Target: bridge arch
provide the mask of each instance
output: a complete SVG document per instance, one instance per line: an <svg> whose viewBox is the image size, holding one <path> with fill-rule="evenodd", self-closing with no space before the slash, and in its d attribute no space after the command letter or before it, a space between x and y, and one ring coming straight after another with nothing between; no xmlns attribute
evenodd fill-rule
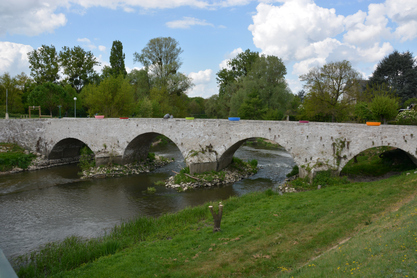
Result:
<svg viewBox="0 0 417 278"><path fill-rule="evenodd" d="M72 158L75 160L79 159L80 154L80 150L85 146L89 147L87 144L80 140L75 138L66 138L59 141L55 144L51 150L48 155L48 159L61 159Z"/></svg>
<svg viewBox="0 0 417 278"><path fill-rule="evenodd" d="M236 141L227 148L220 156L218 160L218 169L216 170L221 170L227 167L232 161L233 157L235 153L243 144L249 140L251 140L259 138L268 140L274 142L278 144L285 149L285 151L289 153L294 161L295 164L299 165L294 158L293 154L278 142L276 141L278 140L273 140L266 138L262 136L258 136L254 137L250 137Z"/></svg>
<svg viewBox="0 0 417 278"><path fill-rule="evenodd" d="M162 135L170 139L178 148L182 153L180 144L179 144L164 134L155 132L148 132L139 135L130 141L124 150L122 158L123 163L131 163L137 161L143 160L147 158L151 145L158 136Z"/></svg>
<svg viewBox="0 0 417 278"><path fill-rule="evenodd" d="M340 163L338 168L339 174L348 162L356 156L365 151L372 148L379 147L391 147L399 149L405 152L417 167L417 159L416 155L410 152L405 148L396 146L392 146L392 144L386 143L385 144L381 143L382 144L375 144L371 146L366 146L358 145L361 147L356 148L356 149L340 159Z"/></svg>

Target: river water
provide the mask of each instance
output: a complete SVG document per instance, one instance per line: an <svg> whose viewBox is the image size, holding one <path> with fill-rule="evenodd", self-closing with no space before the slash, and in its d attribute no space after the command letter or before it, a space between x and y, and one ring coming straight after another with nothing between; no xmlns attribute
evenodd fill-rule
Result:
<svg viewBox="0 0 417 278"><path fill-rule="evenodd" d="M175 158L175 162L149 173L125 177L79 181L79 168L75 165L64 166L41 170L0 176L0 247L8 258L27 253L49 242L62 240L69 236L74 235L90 238L102 235L116 225L124 221L140 216L147 216L156 217L163 214L175 212L187 207L199 205L208 201L223 200L233 196L239 196L246 193L276 187L283 182L287 173L291 171L294 164L292 157L283 149L265 150L246 146L240 147L234 155L244 160L257 159L260 169L257 174L249 178L230 185L220 187L196 189L179 193L172 189L153 185L157 181L167 179L175 171L179 171L184 165L183 158L177 147L173 145L167 145L151 150L158 155ZM151 186L156 188L156 194L146 194L146 189Z"/></svg>

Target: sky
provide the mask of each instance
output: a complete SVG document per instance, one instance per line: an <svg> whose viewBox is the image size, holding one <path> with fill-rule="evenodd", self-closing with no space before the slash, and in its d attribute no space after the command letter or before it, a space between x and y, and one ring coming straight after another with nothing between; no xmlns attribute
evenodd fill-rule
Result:
<svg viewBox="0 0 417 278"><path fill-rule="evenodd" d="M282 59L287 69L286 81L294 94L304 88L298 77L314 67L319 67L327 63L347 60L367 79L380 61L395 50L400 52L411 51L416 58L417 52L417 0L257 0L50 0L0 0L0 76L7 72L13 76L24 72L30 74L27 53L44 45L53 45L59 51L65 46L69 47L80 46L94 54L100 63L96 69L99 73L102 67L109 64L109 57L113 41L118 40L122 42L125 55L125 63L128 72L135 68L142 68L141 64L133 60L133 54L142 50L151 39L159 37L171 37L177 40L182 50L180 71L193 79L194 87L187 93L191 97L199 96L206 98L218 93L216 73L226 66L228 60L248 49L267 55L274 55Z"/></svg>

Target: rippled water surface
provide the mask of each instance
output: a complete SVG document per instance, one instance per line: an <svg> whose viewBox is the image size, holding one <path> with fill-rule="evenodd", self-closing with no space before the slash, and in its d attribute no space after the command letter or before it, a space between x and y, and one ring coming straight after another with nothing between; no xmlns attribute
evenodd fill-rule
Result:
<svg viewBox="0 0 417 278"><path fill-rule="evenodd" d="M165 213L175 212L189 206L195 206L209 201L225 199L254 191L275 187L285 179L285 175L290 172L294 162L290 155L282 149L272 150L257 149L245 146L240 148L234 155L244 160L257 159L261 168L257 174L249 178L227 186L212 188L204 188L178 193L174 190L154 185L155 181L163 180L174 174L171 170L178 171L184 166L183 157L173 144L153 150L156 154L175 158L175 162L147 174L117 178L99 179L88 181L80 181L77 174L79 170L76 165L63 166L37 171L20 173L0 176L0 247L8 258L20 255L35 249L42 245L52 241L62 240L67 237L73 235L88 237L98 236L122 221L134 218L138 216L159 216ZM157 190L155 194L146 194L146 188L153 185Z"/></svg>

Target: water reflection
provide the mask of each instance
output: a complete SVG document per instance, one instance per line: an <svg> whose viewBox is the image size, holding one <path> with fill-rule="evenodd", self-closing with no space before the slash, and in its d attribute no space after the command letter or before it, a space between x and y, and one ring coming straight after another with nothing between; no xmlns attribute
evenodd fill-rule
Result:
<svg viewBox="0 0 417 278"><path fill-rule="evenodd" d="M206 188L178 193L174 190L154 185L155 181L164 180L173 174L171 170L178 171L184 166L183 157L175 146L169 145L155 150L157 154L175 158L175 162L151 173L111 179L100 179L88 181L79 181L77 174L79 170L77 166L73 165L53 168L32 172L25 172L0 177L0 246L7 257L23 254L51 241L62 240L68 236L75 235L86 237L94 237L100 235L122 221L134 218L138 216L147 216L156 217L166 213L175 212L189 206L195 206L210 201L221 200L259 190L263 190L273 187L284 179L286 174L290 171L294 163L291 157L283 150L261 150L248 147L242 147L236 152L236 156L245 160L250 159L257 159L261 167L260 171L249 179L240 181L232 185L214 188ZM155 186L156 194L147 194L146 189L150 186Z"/></svg>

